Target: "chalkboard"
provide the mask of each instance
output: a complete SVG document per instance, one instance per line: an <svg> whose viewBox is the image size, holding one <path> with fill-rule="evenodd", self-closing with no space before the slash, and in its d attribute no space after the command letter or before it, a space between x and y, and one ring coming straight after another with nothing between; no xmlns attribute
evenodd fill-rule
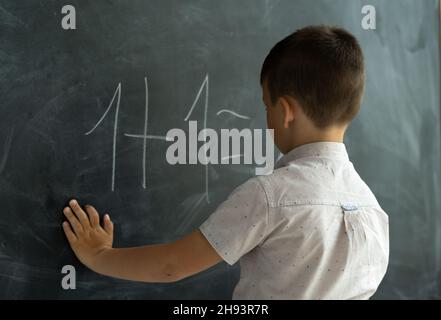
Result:
<svg viewBox="0 0 441 320"><path fill-rule="evenodd" d="M439 296L441 267L440 139L439 14L438 0L398 0L369 1L376 9L376 30L364 30L361 26L363 1L343 0L299 1L227 0L223 1L121 0L70 1L0 0L0 298L125 299L230 299L239 275L239 267L221 263L197 275L172 284L140 283L118 280L98 275L81 266L71 251L61 229L62 209L71 197L94 205L102 213L109 212L115 223L115 246L120 247L173 241L189 233L206 219L233 188L255 174L254 165L169 165L164 155L170 142L163 139L170 128L188 129L188 120L197 120L199 126L219 130L223 128L265 128L265 114L259 80L261 63L272 46L294 30L312 24L330 24L345 27L359 38L366 57L367 84L361 112L349 130L346 141L351 159L361 175L372 188L390 218L391 253L388 273L374 298L431 298ZM61 268L69 263L77 269L77 289L63 291ZM76 8L76 30L63 30L61 8L68 3Z"/></svg>

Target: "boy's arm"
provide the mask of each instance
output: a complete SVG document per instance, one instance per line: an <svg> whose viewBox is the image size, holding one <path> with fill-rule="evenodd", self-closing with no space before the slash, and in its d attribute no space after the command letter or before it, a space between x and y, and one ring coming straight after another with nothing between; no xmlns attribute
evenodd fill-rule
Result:
<svg viewBox="0 0 441 320"><path fill-rule="evenodd" d="M183 238L171 243L144 246L129 248L112 248L113 238L113 224L107 214L104 218L103 228L99 222L99 213L91 206L86 206L84 211L76 201L72 200L63 211L69 222L63 222L63 228L67 238L74 252L80 261L95 272L105 275L128 280L148 282L172 282L177 281L204 270L222 261L220 257L200 231L196 230Z"/></svg>

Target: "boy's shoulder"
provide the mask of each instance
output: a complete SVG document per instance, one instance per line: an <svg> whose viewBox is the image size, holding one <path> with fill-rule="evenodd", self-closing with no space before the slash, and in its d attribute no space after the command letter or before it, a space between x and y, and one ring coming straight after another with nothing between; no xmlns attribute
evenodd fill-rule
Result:
<svg viewBox="0 0 441 320"><path fill-rule="evenodd" d="M266 195L270 207L274 207L290 205L315 204L321 204L338 205L344 202L357 203L361 205L369 205L378 206L378 202L375 196L369 187L359 175L350 161L344 164L331 161L321 160L312 161L306 158L294 161L285 166L275 169L271 174L267 175L254 177L246 182L252 185L259 184Z"/></svg>

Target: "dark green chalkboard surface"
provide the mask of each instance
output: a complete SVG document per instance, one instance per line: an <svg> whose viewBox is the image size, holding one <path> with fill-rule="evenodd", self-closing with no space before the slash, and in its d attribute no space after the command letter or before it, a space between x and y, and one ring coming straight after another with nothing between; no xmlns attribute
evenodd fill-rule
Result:
<svg viewBox="0 0 441 320"><path fill-rule="evenodd" d="M198 121L198 126L212 128L265 128L265 117L259 83L260 66L269 49L278 41L296 29L311 24L330 24L345 27L359 38L366 56L367 85L361 113L351 127L346 140L351 157L360 174L372 188L390 217L391 245L390 268L375 298L431 298L440 295L441 256L440 147L439 7L436 0L370 0L377 10L377 30L361 29L361 9L365 1L344 0L312 1L303 0L177 1L105 0L84 1L0 0L0 298L52 298L207 299L230 298L239 274L238 266L230 267L222 263L202 273L173 284L150 284L122 281L100 276L82 267L72 253L62 232L62 208L71 197L94 204L101 213L109 212L115 222L115 246L130 246L172 241L188 233L201 224L234 187L254 175L254 165L169 165L164 157L170 142L163 139L170 128L188 129L188 120ZM68 264L75 265L77 272L77 290L63 290L61 268ZM66 3L76 7L76 30L63 30L61 9Z"/></svg>

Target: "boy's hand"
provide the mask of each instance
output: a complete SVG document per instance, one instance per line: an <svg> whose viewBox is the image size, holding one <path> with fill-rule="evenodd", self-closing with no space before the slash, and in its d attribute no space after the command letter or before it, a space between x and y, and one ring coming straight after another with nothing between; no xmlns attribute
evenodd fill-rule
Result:
<svg viewBox="0 0 441 320"><path fill-rule="evenodd" d="M89 205L84 206L86 211L85 213L76 200L71 200L69 203L69 207L65 207L63 212L69 222L63 222L63 228L70 245L78 259L85 265L91 269L94 270L98 263L100 255L106 251L112 248L113 240L113 225L108 214L104 215L104 226L101 227L99 219L99 215L95 208Z"/></svg>

